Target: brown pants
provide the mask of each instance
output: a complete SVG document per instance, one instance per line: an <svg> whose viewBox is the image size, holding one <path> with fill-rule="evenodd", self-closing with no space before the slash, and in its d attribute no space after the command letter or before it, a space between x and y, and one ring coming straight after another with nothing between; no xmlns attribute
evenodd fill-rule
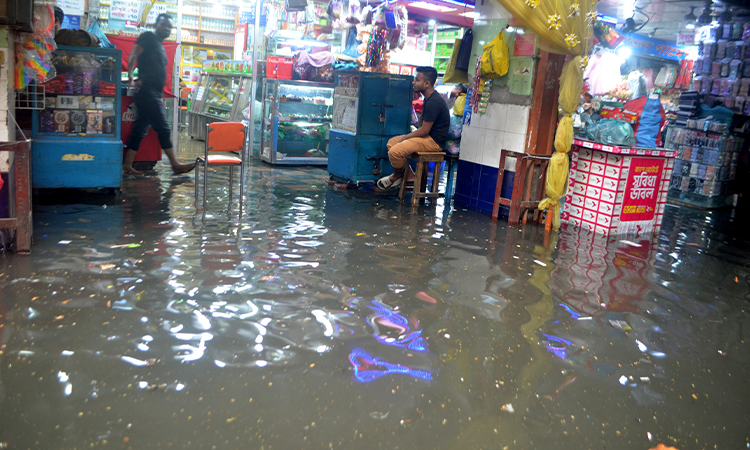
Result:
<svg viewBox="0 0 750 450"><path fill-rule="evenodd" d="M403 169L406 159L411 154L417 152L442 152L442 150L431 137L417 137L398 142L404 136L397 136L390 139L387 144L389 160L394 169Z"/></svg>

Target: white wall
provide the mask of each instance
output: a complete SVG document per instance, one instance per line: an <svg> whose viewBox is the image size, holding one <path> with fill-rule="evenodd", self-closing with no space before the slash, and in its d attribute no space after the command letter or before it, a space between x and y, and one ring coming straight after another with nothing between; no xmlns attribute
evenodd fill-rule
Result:
<svg viewBox="0 0 750 450"><path fill-rule="evenodd" d="M499 163L501 150L504 149L522 153L526 151L525 143L530 107L507 104L489 103L486 114L472 114L471 125L465 125L462 131L460 159L470 162L497 168ZM515 167L505 166L509 170L515 170Z"/></svg>

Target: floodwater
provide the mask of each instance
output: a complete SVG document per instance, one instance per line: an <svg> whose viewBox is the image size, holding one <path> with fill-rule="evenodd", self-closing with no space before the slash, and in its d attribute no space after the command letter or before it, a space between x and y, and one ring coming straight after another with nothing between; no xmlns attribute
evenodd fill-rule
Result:
<svg viewBox="0 0 750 450"><path fill-rule="evenodd" d="M277 168L255 161L248 172L248 190L241 218L236 200L230 212L224 176L211 173L207 215L195 212L192 176L172 177L162 162L150 177L126 179L121 197L35 206L35 245L31 256L0 255L0 448L80 449L96 447L150 449L647 449L662 443L682 449L740 449L750 447L750 354L748 347L749 241L744 223L728 215L668 207L662 233L644 238L604 239L568 230L553 235L547 245L539 227L510 228L481 214L437 204L413 210L391 198L328 188L324 168Z"/></svg>

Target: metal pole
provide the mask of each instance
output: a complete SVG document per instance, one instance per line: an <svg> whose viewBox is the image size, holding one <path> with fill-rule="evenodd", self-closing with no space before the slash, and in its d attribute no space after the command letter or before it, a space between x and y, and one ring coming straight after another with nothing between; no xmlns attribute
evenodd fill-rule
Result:
<svg viewBox="0 0 750 450"><path fill-rule="evenodd" d="M174 99L173 118L172 137L173 145L178 146L179 128L179 111L181 99L179 81L181 73L180 65L182 60L181 47L182 11L184 0L178 0L177 5L177 15L176 24L177 28L176 35L177 49L175 55L174 67L178 68L173 73L173 86L172 91L176 98Z"/></svg>
<svg viewBox="0 0 750 450"><path fill-rule="evenodd" d="M436 45L437 43L437 25L436 21L433 27L433 33L432 38L431 53L432 65L435 66Z"/></svg>
<svg viewBox="0 0 750 450"><path fill-rule="evenodd" d="M262 0L255 0L255 11L253 35L252 50L252 75L250 99L249 112L248 141L246 157L252 156L253 152L255 123L254 122L254 114L257 84L260 80L260 71L258 59L258 45Z"/></svg>

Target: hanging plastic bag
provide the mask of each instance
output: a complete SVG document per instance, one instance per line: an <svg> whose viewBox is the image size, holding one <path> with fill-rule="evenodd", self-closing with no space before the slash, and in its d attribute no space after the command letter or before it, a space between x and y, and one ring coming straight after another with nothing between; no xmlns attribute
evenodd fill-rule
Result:
<svg viewBox="0 0 750 450"><path fill-rule="evenodd" d="M468 74L467 72L456 68L456 63L461 43L461 39L456 39L450 59L446 68L443 80L444 83L463 83L468 84Z"/></svg>
<svg viewBox="0 0 750 450"><path fill-rule="evenodd" d="M483 47L483 52L481 58L481 76L485 79L492 79L501 77L507 74L509 66L509 50L504 38L504 32L500 32L491 42Z"/></svg>
<svg viewBox="0 0 750 450"><path fill-rule="evenodd" d="M453 115L456 116L463 117L466 100L466 94L462 92L455 101L453 108Z"/></svg>

